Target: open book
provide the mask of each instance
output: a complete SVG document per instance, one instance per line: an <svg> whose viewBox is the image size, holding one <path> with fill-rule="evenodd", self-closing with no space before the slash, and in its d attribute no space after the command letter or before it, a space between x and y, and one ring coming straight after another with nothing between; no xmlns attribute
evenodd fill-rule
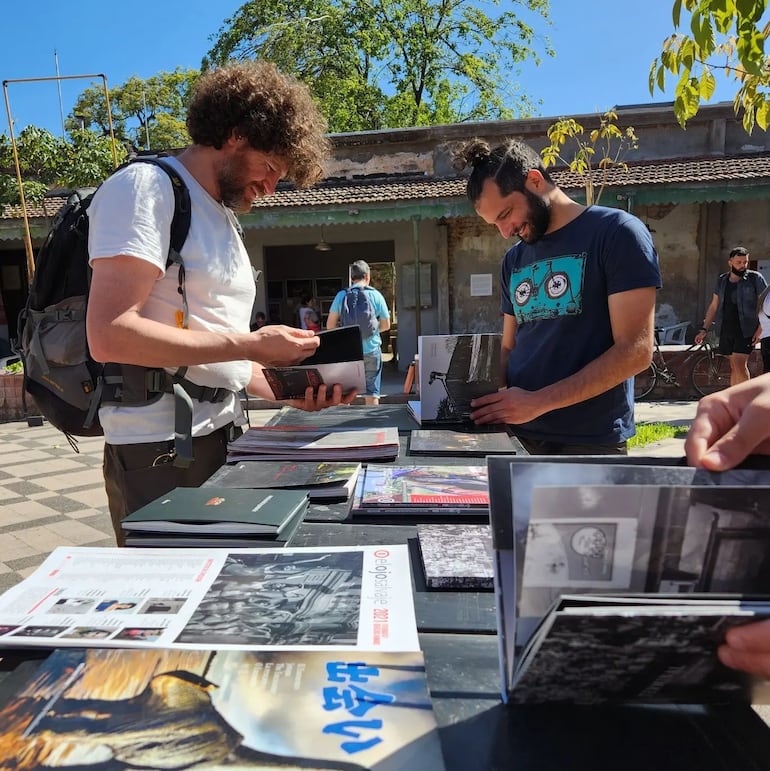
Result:
<svg viewBox="0 0 770 771"><path fill-rule="evenodd" d="M635 465L628 459L499 457L488 457L503 700L509 701L591 703L606 701L693 703L765 700L770 694L760 692L747 676L720 666L715 651L730 626L770 616L770 493L769 472L741 470L716 474L686 467Z"/></svg>
<svg viewBox="0 0 770 771"><path fill-rule="evenodd" d="M316 333L321 343L314 354L298 365L287 367L268 367L263 370L267 382L277 400L304 398L306 389L311 386L315 393L322 384L330 386L340 383L345 394L355 389L362 395L365 391L365 379L361 333L358 326L347 326Z"/></svg>
<svg viewBox="0 0 770 771"><path fill-rule="evenodd" d="M418 337L419 367L419 416L412 410L413 417L422 425L470 423L470 403L473 399L496 391L499 383L500 357L500 334L454 334L422 336Z"/></svg>

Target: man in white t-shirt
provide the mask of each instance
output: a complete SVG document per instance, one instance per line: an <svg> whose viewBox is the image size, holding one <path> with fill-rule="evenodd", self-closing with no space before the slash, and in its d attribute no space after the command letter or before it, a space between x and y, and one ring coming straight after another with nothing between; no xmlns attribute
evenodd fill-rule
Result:
<svg viewBox="0 0 770 771"><path fill-rule="evenodd" d="M245 387L250 393L272 398L261 365L296 365L316 350L319 341L313 332L280 325L248 331L255 290L249 257L243 244L234 211L249 211L254 200L273 193L278 182L286 176L302 188L319 180L329 150L325 123L307 88L266 62L244 62L213 69L198 80L188 112L187 125L193 144L167 162L181 177L190 191L191 225L182 250L188 313L183 313L176 266L165 270L175 204L170 176L152 164L133 163L108 178L98 191L89 210L89 253L93 271L87 318L88 344L97 361L165 368L172 373L186 366L186 378L195 385L230 391L222 401L193 400L192 432L193 462L187 468L176 462L173 394L166 394L143 406L101 406L99 416L105 434L104 473L110 510L118 544L124 544L120 523L125 516L177 486L199 486L225 462L227 440L245 421L238 394ZM291 403L309 411L351 401L355 393L344 395L339 384Z"/></svg>

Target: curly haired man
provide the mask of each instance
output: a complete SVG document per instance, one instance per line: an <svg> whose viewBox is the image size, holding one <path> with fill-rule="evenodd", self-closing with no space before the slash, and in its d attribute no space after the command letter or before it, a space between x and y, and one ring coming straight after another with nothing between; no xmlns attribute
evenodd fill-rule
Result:
<svg viewBox="0 0 770 771"><path fill-rule="evenodd" d="M177 267L166 268L175 199L170 176L153 164L131 163L107 179L99 189L90 208L89 254L93 273L87 316L88 341L92 355L99 361L164 368L171 373L186 367L185 377L195 385L229 394L221 401L193 400L192 439L194 461L189 466L175 462L175 396L169 393L141 406L101 406L99 416L105 434L104 473L110 510L118 544L124 544L120 523L126 515L178 486L198 486L225 462L227 440L245 422L238 395L241 390L273 398L262 373L263 365L293 365L313 353L319 342L313 332L274 324L248 331L255 290L251 267L234 212L247 212L256 199L272 194L283 177L304 188L320 179L329 150L325 123L307 88L266 62L233 63L205 73L196 84L187 115L187 128L194 143L166 162L182 178L190 192L191 226L182 250L187 313L182 315ZM356 393L344 395L337 384L294 403L309 411L351 400Z"/></svg>

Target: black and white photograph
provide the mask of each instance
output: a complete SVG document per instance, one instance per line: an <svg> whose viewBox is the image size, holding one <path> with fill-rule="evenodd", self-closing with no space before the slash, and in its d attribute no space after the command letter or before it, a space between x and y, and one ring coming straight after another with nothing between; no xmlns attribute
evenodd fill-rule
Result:
<svg viewBox="0 0 770 771"><path fill-rule="evenodd" d="M421 423L467 423L470 418L470 403L473 399L496 391L499 377L500 347L500 335L495 334L426 335L418 338Z"/></svg>
<svg viewBox="0 0 770 771"><path fill-rule="evenodd" d="M242 553L229 555L223 567L176 641L180 643L292 645L348 645L357 642L363 561L361 552L332 552L313 556L291 553L283 555Z"/></svg>

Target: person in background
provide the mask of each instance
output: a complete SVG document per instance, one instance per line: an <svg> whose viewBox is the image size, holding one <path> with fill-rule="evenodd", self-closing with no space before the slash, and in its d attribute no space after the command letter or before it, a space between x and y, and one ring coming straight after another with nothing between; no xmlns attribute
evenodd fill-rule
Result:
<svg viewBox="0 0 770 771"><path fill-rule="evenodd" d="M626 440L634 434L633 376L647 367L652 359L656 289L662 286L658 258L646 225L624 210L579 204L555 185L537 151L515 138L493 148L478 138L467 143L456 153L456 166L471 165L466 192L478 215L488 224L496 226L504 239L518 239L502 258L501 307L503 318L499 391L472 400L471 419L478 424L505 423L513 425L516 436L531 454L626 454Z"/></svg>
<svg viewBox="0 0 770 771"><path fill-rule="evenodd" d="M234 212L248 212L256 199L272 194L283 177L304 188L321 178L330 147L324 120L307 87L266 61L235 62L206 72L196 82L187 113L187 128L193 144L166 161L188 185L191 202L191 227L181 253L184 260L187 312L182 306L177 269L165 270L174 205L172 182L163 170L149 164L131 163L110 176L97 191L89 210L89 249L92 278L87 314L87 339L93 357L99 361L168 369L171 374L182 368L200 396L192 395L192 462L177 453L174 394L166 393L139 406L101 405L99 415L105 438L103 469L109 506L118 545L123 545L122 518L174 488L199 486L226 462L227 442L239 434L245 421L239 394L243 390L273 399L262 366L291 366L311 355L320 344L315 333L276 324L248 331L256 289L251 265ZM311 388L293 405L309 411L352 401L356 392L343 396L340 386L321 386L315 396ZM206 399L213 392L222 399Z"/></svg>
<svg viewBox="0 0 770 771"><path fill-rule="evenodd" d="M301 329L310 330L316 332L321 331L321 321L320 316L316 308L316 300L308 293L303 293L301 297L301 303L298 310L299 324Z"/></svg>
<svg viewBox="0 0 770 771"><path fill-rule="evenodd" d="M770 284L762 292L758 299L758 319L760 327L760 344L763 367L763 373L770 373Z"/></svg>
<svg viewBox="0 0 770 771"><path fill-rule="evenodd" d="M358 323L362 329L362 333L366 390L365 403L372 405L379 404L381 389L382 367L382 342L381 333L390 329L390 313L384 296L376 289L370 285L371 275L368 263L363 260L356 260L350 267L351 288L337 293L331 305L326 324L327 329L333 329L340 325ZM355 303L354 295L360 293L367 303L366 313L362 311L360 316L355 317L346 309Z"/></svg>
<svg viewBox="0 0 770 771"><path fill-rule="evenodd" d="M253 332L267 325L267 319L265 313L262 311L257 311L254 317L254 321L252 323L249 330Z"/></svg>
<svg viewBox="0 0 770 771"><path fill-rule="evenodd" d="M702 327L695 337L695 343L700 344L714 324L719 338L718 353L729 357L731 369L730 381L733 386L750 379L748 360L756 342L760 339L761 329L757 319L758 298L767 285L762 274L748 269L749 251L741 246L731 249L727 262L730 270L718 276L711 301L706 311Z"/></svg>
<svg viewBox="0 0 770 771"><path fill-rule="evenodd" d="M690 465L716 471L723 471L738 465L751 454L770 455L770 374L764 374L703 398L699 402L694 419L685 441L685 454ZM762 621L733 628L727 632L725 643L718 648L718 655L722 663L730 667L743 670L765 678L770 678L770 621Z"/></svg>

